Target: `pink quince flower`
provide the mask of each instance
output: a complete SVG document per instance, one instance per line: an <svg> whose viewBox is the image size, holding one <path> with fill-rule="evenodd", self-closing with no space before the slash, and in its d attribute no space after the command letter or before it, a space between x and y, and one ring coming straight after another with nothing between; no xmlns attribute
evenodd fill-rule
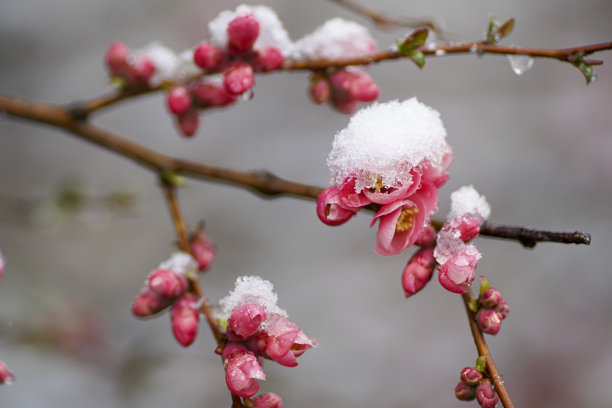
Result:
<svg viewBox="0 0 612 408"><path fill-rule="evenodd" d="M283 404L282 402L282 398L278 395L274 393L264 393L252 399L253 405L254 403L254 408L282 408Z"/></svg>
<svg viewBox="0 0 612 408"><path fill-rule="evenodd" d="M155 269L150 275L148 279L149 287L150 290L163 298L170 299L180 296L187 291L188 286L188 282L186 277L168 269Z"/></svg>
<svg viewBox="0 0 612 408"><path fill-rule="evenodd" d="M140 293L134 300L131 307L132 314L138 317L148 317L160 312L170 305L170 299L164 298L148 289Z"/></svg>
<svg viewBox="0 0 612 408"><path fill-rule="evenodd" d="M308 337L297 325L281 315L277 314L272 314L266 321L265 327L255 339L258 349L266 356L284 366L293 367L298 365L296 358L303 354L308 349L318 346L317 341Z"/></svg>
<svg viewBox="0 0 612 408"><path fill-rule="evenodd" d="M246 14L235 18L227 25L228 44L227 44L229 53L235 56L243 56L247 54L252 50L260 31L260 25L254 14Z"/></svg>
<svg viewBox="0 0 612 408"><path fill-rule="evenodd" d="M467 289L472 283L475 277L475 268L477 263L481 256L477 249L471 245L466 245L461 251L453 254L452 257L439 267L439 281L444 288L454 293L462 294L467 293Z"/></svg>
<svg viewBox="0 0 612 408"><path fill-rule="evenodd" d="M178 343L185 347L186 347L192 344L197 336L199 320L199 312L196 306L197 300L196 296L190 293L188 293L175 302L171 310L171 321L173 334Z"/></svg>
<svg viewBox="0 0 612 408"><path fill-rule="evenodd" d="M192 239L191 244L192 253L197 263L200 272L204 272L210 267L214 260L216 255L216 245L210 236L203 231L198 231Z"/></svg>
<svg viewBox="0 0 612 408"><path fill-rule="evenodd" d="M234 309L227 323L227 333L229 341L241 341L255 335L261 323L266 320L267 316L265 306L251 304L247 304Z"/></svg>
<svg viewBox="0 0 612 408"><path fill-rule="evenodd" d="M402 274L402 285L405 292L405 297L407 298L413 295L422 289L431 278L432 276L435 265L434 252L433 248L425 248L418 251L408 262Z"/></svg>
<svg viewBox="0 0 612 408"><path fill-rule="evenodd" d="M400 183L399 187L383 187L381 182L380 187L371 188L363 190L363 195L372 202L383 205L407 198L414 194L420 187L421 177L421 173L412 169L409 174L412 176L410 184L405 184Z"/></svg>
<svg viewBox="0 0 612 408"><path fill-rule="evenodd" d="M265 374L255 355L243 346L238 344L233 343L227 345L223 352L224 364L226 368L226 382L228 387L231 392L240 397L247 398L256 394L259 389L259 384L256 380L265 380Z"/></svg>
<svg viewBox="0 0 612 408"><path fill-rule="evenodd" d="M375 248L375 252L384 256L389 256L397 254L413 244L420 236L431 214L435 212L437 208L437 190L431 183L423 183L418 191L409 197L383 205L375 215L370 226L373 226L378 219L380 219L379 228Z"/></svg>
<svg viewBox="0 0 612 408"><path fill-rule="evenodd" d="M337 226L343 224L359 211L359 208L355 209L341 204L341 197L342 199L341 191L335 186L330 186L321 192L317 200L317 214L320 220L324 223L331 226Z"/></svg>

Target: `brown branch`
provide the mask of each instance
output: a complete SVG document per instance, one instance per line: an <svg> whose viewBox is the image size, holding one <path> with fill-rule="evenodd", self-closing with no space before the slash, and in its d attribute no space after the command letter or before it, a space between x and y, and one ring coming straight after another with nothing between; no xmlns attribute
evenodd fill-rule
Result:
<svg viewBox="0 0 612 408"><path fill-rule="evenodd" d="M172 171L194 178L232 185L249 189L263 197L272 198L282 196L289 196L312 200L316 200L323 188L282 179L266 171L245 172L177 158L173 158L121 137L113 133L86 122L77 121L63 108L25 101L0 95L0 110L10 115L55 126L81 138L132 160L157 172ZM571 233L533 230L523 227L503 226L487 223L482 226L480 235L516 240L528 247L533 247L536 242L552 242L582 244L589 245L591 235L580 232ZM439 229L442 224L439 220L432 223Z"/></svg>
<svg viewBox="0 0 612 408"><path fill-rule="evenodd" d="M471 297L469 292L462 295L462 298L469 322L470 328L479 356L484 356L486 359L486 370L496 390L502 404L506 408L513 408L514 406L504 386L504 382L495 365L484 338L483 334L476 323L474 314L470 307Z"/></svg>

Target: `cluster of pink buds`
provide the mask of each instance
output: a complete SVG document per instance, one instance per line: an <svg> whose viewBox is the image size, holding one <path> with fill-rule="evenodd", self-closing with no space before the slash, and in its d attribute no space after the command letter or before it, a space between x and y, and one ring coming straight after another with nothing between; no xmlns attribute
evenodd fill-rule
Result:
<svg viewBox="0 0 612 408"><path fill-rule="evenodd" d="M140 87L148 86L150 80L154 74L156 69L153 61L145 55L136 57L130 49L123 43L116 41L110 45L105 55L105 63L111 75L116 78L121 78L127 86Z"/></svg>
<svg viewBox="0 0 612 408"><path fill-rule="evenodd" d="M322 222L330 226L340 225L347 221L364 206L376 210L370 226L379 221L379 226L375 250L378 254L387 256L397 254L418 241L431 243L435 235L430 226L430 216L437 211L438 189L448 178L446 171L452 160L452 153L445 140L446 132L437 112L414 98L401 102L394 101L383 104L375 104L359 111L352 117L348 126L336 135L328 160L335 184L327 188L318 196L317 213Z"/></svg>
<svg viewBox="0 0 612 408"><path fill-rule="evenodd" d="M360 102L368 102L375 101L378 97L380 92L379 88L369 74L362 69L353 67L345 68L334 70L330 73L326 71L311 74L309 93L313 101L318 104L329 102L334 108L340 112L349 114L356 111Z"/></svg>
<svg viewBox="0 0 612 408"><path fill-rule="evenodd" d="M258 277L241 277L236 282L236 289L220 301L220 309L217 313L219 320L225 323L228 342L222 354L226 371L226 383L231 392L241 397L252 397L260 389L257 380L265 380L265 375L262 368L263 359L270 359L284 366L291 367L297 366L297 358L307 350L317 345L316 340L310 338L286 317L286 313L276 305L277 298L270 283ZM280 398L273 393L265 397L260 396L260 406L264 407L283 406ZM230 309L229 318L225 317Z"/></svg>
<svg viewBox="0 0 612 408"><path fill-rule="evenodd" d="M200 315L198 298L188 291L189 287L188 277L193 276L199 268L195 259L189 254L182 252L176 252L167 260L161 263L158 268L150 273L141 292L135 299L131 308L132 313L138 317L150 317L170 307L171 328L176 340L182 345L186 347L193 343L197 334Z"/></svg>
<svg viewBox="0 0 612 408"><path fill-rule="evenodd" d="M495 335L500 331L502 320L508 316L510 310L507 301L503 298L501 293L498 289L491 287L488 281L483 277L480 278L481 283L480 292L476 305L477 310L476 317L476 321L480 329L485 333Z"/></svg>
<svg viewBox="0 0 612 408"><path fill-rule="evenodd" d="M438 277L441 284L444 288L454 293L467 293L475 277L475 267L482 256L473 244L467 244L479 234L480 226L488 216L491 210L485 199L471 186L464 186L451 194L451 209L446 222L438 233L434 255L439 265L438 270Z"/></svg>
<svg viewBox="0 0 612 408"><path fill-rule="evenodd" d="M455 395L458 400L469 401L476 399L482 408L494 408L497 404L499 399L489 379L484 377L484 359L479 357L475 367L466 367L461 371L459 383L455 386Z"/></svg>

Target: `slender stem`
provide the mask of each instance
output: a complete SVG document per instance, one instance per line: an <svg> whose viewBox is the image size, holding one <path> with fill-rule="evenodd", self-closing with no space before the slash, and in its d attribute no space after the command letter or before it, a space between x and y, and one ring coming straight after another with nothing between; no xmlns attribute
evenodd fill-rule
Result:
<svg viewBox="0 0 612 408"><path fill-rule="evenodd" d="M502 404L506 408L513 408L514 406L504 385L504 382L495 365L483 335L476 322L474 314L470 308L471 296L469 292L462 295L462 298L467 315L471 331L479 356L484 356L486 359L486 369L489 376L493 383Z"/></svg>
<svg viewBox="0 0 612 408"><path fill-rule="evenodd" d="M77 121L64 108L21 100L0 95L0 110L10 115L51 125L134 161L157 172L174 171L189 177L227 184L249 189L263 197L270 198L286 196L312 200L316 200L323 189L319 187L286 180L266 171L247 172L171 157L153 150L143 145L125 139L115 134L84 121ZM500 226L486 222L481 228L480 235L516 240L528 247L532 247L538 242L553 242L589 245L591 235L581 232L558 232L535 230L523 227L509 226ZM442 224L439 220L432 223L439 229Z"/></svg>

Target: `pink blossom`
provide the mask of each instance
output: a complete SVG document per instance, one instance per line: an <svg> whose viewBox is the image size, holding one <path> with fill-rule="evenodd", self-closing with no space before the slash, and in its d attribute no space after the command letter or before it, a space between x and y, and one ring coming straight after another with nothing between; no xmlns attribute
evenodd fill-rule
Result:
<svg viewBox="0 0 612 408"><path fill-rule="evenodd" d="M13 374L8 368L4 362L0 361L0 384L10 384L15 381L15 377Z"/></svg>
<svg viewBox="0 0 612 408"><path fill-rule="evenodd" d="M186 113L191 107L192 101L189 92L185 86L179 85L180 86L175 86L168 91L167 96L167 106L171 112L178 115Z"/></svg>
<svg viewBox="0 0 612 408"><path fill-rule="evenodd" d="M253 405L254 403L254 408L282 408L283 405L281 397L274 393L265 393L259 395L252 399Z"/></svg>
<svg viewBox="0 0 612 408"><path fill-rule="evenodd" d="M235 102L237 96L227 91L225 87L206 81L201 81L193 86L192 91L193 96L198 105L203 108L210 107L216 107L225 106Z"/></svg>
<svg viewBox="0 0 612 408"><path fill-rule="evenodd" d="M171 270L165 269L157 269L152 272L149 277L148 280L150 290L155 293L164 298L171 299L182 295L188 289L188 283L185 276L178 274Z"/></svg>
<svg viewBox="0 0 612 408"><path fill-rule="evenodd" d="M132 303L131 310L134 315L138 317L148 317L161 311L170 305L170 300L162 297L150 290L145 290L136 297Z"/></svg>
<svg viewBox="0 0 612 408"><path fill-rule="evenodd" d="M437 166L433 166L430 162L426 162L426 165L422 166L422 176L423 180L428 181L432 183L437 187L441 186L446 182L449 177L448 173L446 171L452 162L453 158L453 154L450 150L443 154L441 165Z"/></svg>
<svg viewBox="0 0 612 408"><path fill-rule="evenodd" d="M216 253L216 246L210 236L203 231L198 231L194 238L192 240L191 245L192 253L198 265L199 271L202 272L206 271L214 261Z"/></svg>
<svg viewBox="0 0 612 408"><path fill-rule="evenodd" d="M476 398L479 404L483 408L494 408L497 404L499 402L499 398L495 391L493 387L490 383L485 381L480 384L476 390Z"/></svg>
<svg viewBox="0 0 612 408"><path fill-rule="evenodd" d="M241 94L252 88L254 82L253 67L245 62L239 61L228 66L224 73L224 84L227 91L236 95Z"/></svg>
<svg viewBox="0 0 612 408"><path fill-rule="evenodd" d="M357 209L364 206L371 204L372 202L365 194L364 190L356 191L356 181L354 177L347 177L344 181L340 187L340 197L339 195L340 204L346 208L352 208Z"/></svg>
<svg viewBox="0 0 612 408"><path fill-rule="evenodd" d="M495 335L500 331L501 327L502 319L502 315L497 311L490 309L483 308L479 310L476 316L476 320L480 329L485 333Z"/></svg>
<svg viewBox="0 0 612 408"><path fill-rule="evenodd" d="M432 246L435 242L437 233L434 227L430 223L424 227L423 231L419 237L415 242L415 246L416 245L423 247L428 247Z"/></svg>
<svg viewBox="0 0 612 408"><path fill-rule="evenodd" d="M434 252L433 248L426 248L418 251L408 262L402 274L402 285L405 292L405 297L407 298L413 295L422 289L431 278L432 276L435 265Z"/></svg>
<svg viewBox="0 0 612 408"><path fill-rule="evenodd" d="M142 86L147 85L155 73L156 69L155 65L152 60L147 57L143 56L139 58L132 64L128 73L128 79L131 84Z"/></svg>
<svg viewBox="0 0 612 408"><path fill-rule="evenodd" d="M274 47L267 47L257 51L251 61L255 71L260 72L267 72L275 70L281 67L284 61L284 57L280 50Z"/></svg>
<svg viewBox="0 0 612 408"><path fill-rule="evenodd" d="M223 50L211 44L206 42L202 42L195 48L193 58L194 56L194 63L201 68L207 70L213 71L219 69L224 56Z"/></svg>
<svg viewBox="0 0 612 408"><path fill-rule="evenodd" d="M262 322L266 320L267 316L265 307L263 306L251 304L247 304L234 309L227 323L227 334L230 341L239 341L244 340L254 335Z"/></svg>
<svg viewBox="0 0 612 408"><path fill-rule="evenodd" d="M474 400L476 396L475 391L475 387L469 386L464 383L460 381L456 386L454 390L456 398L463 401L469 401Z"/></svg>
<svg viewBox="0 0 612 408"><path fill-rule="evenodd" d="M482 382L483 378L483 373L473 367L465 367L461 372L460 376L460 380L465 384L469 386L476 386Z"/></svg>
<svg viewBox="0 0 612 408"><path fill-rule="evenodd" d="M481 256L477 249L471 245L466 245L461 252L454 253L447 261L438 268L439 274L439 281L444 288L454 293L467 293L467 289L472 283L475 277L475 268L477 263Z"/></svg>
<svg viewBox="0 0 612 408"><path fill-rule="evenodd" d="M382 205L407 198L414 194L420 186L421 176L420 172L412 170L410 174L412 178L410 183L408 184L399 183L399 187L384 187L381 180L378 181L376 186L372 188L367 188L363 190L364 196L372 202Z"/></svg>
<svg viewBox="0 0 612 408"><path fill-rule="evenodd" d="M502 298L497 306L495 310L500 313L500 314L503 320L504 319L508 316L510 310L509 305L506 300Z"/></svg>
<svg viewBox="0 0 612 408"><path fill-rule="evenodd" d="M241 56L248 54L252 49L259 34L260 27L259 23L253 14L246 14L235 18L227 25L228 45L228 50L232 55Z"/></svg>
<svg viewBox="0 0 612 408"><path fill-rule="evenodd" d="M299 328L296 324L290 321L283 316L278 314L272 314L266 321L266 325L262 332L265 339L265 355L280 364L285 366L292 367L298 365L296 359L308 349L318 345L317 341L306 336Z"/></svg>
<svg viewBox="0 0 612 408"><path fill-rule="evenodd" d="M309 95L313 101L317 104L321 104L326 102L330 99L331 93L331 88L327 78L324 76L316 75L312 75L310 81Z"/></svg>
<svg viewBox="0 0 612 408"><path fill-rule="evenodd" d="M468 242L473 239L479 234L480 230L480 224L478 220L472 217L468 216L463 216L455 218L451 221L451 227L460 233L460 239L464 242Z"/></svg>
<svg viewBox="0 0 612 408"><path fill-rule="evenodd" d="M437 204L437 189L430 184L422 184L421 189L406 199L398 200L382 206L375 215L371 223L371 227L379 218L380 220L375 250L379 255L388 256L397 254L411 245L419 238L430 215L436 210Z"/></svg>
<svg viewBox="0 0 612 408"><path fill-rule="evenodd" d="M259 384L256 380L265 380L265 375L255 355L245 349L242 352L235 349L230 356L225 360L226 368L226 382L230 391L236 395L244 398L253 396L259 391Z"/></svg>
<svg viewBox="0 0 612 408"><path fill-rule="evenodd" d="M321 192L317 200L317 214L320 220L327 225L334 226L341 225L350 219L359 209L348 208L340 203L341 197L341 192L336 186L330 186Z"/></svg>
<svg viewBox="0 0 612 408"><path fill-rule="evenodd" d="M199 312L196 305L197 299L193 294L188 293L174 303L171 310L171 320L172 330L176 340L185 347L191 345L195 339L197 334L199 321Z"/></svg>
<svg viewBox="0 0 612 408"><path fill-rule="evenodd" d="M123 76L128 68L128 60L130 53L129 48L119 41L114 41L109 47L105 55L105 62L108 68L112 75L117 76Z"/></svg>
<svg viewBox="0 0 612 408"><path fill-rule="evenodd" d="M493 309L497 308L500 303L502 299L502 294L498 289L494 288L489 288L479 295L478 300L479 304L486 308Z"/></svg>

